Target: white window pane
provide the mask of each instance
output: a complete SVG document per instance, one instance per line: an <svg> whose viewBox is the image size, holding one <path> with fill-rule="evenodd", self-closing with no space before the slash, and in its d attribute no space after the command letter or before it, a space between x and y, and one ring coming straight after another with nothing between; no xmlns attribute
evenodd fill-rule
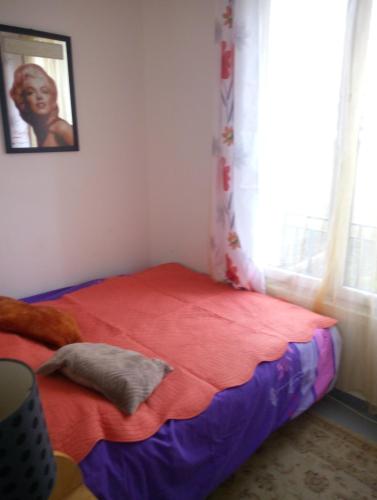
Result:
<svg viewBox="0 0 377 500"><path fill-rule="evenodd" d="M377 11L375 2L372 14L369 37L366 80L364 88L363 103L362 125L359 138L359 146L356 181L353 206L352 221L347 260L345 285L377 293L377 196L376 192L377 180L377 143L376 139L377 123Z"/></svg>
<svg viewBox="0 0 377 500"><path fill-rule="evenodd" d="M265 227L273 228L269 243L268 264L293 270L314 276L321 276L330 205L338 114L339 95L343 55L347 0L319 0L315 2L307 0L272 0L271 5L267 94L262 134L263 140L263 164L261 182L263 211L266 215Z"/></svg>

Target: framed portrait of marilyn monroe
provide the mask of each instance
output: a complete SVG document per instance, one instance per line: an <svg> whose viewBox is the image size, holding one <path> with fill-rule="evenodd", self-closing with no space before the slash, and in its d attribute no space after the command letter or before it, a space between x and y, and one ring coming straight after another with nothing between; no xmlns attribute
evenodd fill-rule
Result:
<svg viewBox="0 0 377 500"><path fill-rule="evenodd" d="M79 150L70 37L29 29L0 25L0 97L6 152L13 153L72 151Z"/></svg>

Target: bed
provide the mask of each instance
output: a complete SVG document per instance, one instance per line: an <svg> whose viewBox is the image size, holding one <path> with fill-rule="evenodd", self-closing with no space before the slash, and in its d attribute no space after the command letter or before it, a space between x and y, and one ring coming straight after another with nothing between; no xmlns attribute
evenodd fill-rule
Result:
<svg viewBox="0 0 377 500"><path fill-rule="evenodd" d="M30 303L47 303L68 311L77 317L85 340L93 342L103 341L139 351L148 356L156 354L175 368L132 417L125 416L101 396L62 377L37 377L53 447L69 454L79 462L86 484L100 500L176 500L197 500L205 498L250 456L273 431L306 410L333 387L338 368L341 344L334 320L310 312L282 301L251 292L233 290L228 285L215 283L207 276L190 270L178 264L164 264L133 275L93 281L24 299ZM28 363L34 368L53 354L51 350L27 339L2 332L0 336L0 353L2 357L15 357ZM203 378L200 371L205 364L213 365L208 380ZM144 328L147 332L141 341L137 334ZM176 358L170 342L180 351ZM168 404L161 402L163 394L169 400ZM189 379L189 384L183 385L183 378ZM223 342L227 350L217 346Z"/></svg>

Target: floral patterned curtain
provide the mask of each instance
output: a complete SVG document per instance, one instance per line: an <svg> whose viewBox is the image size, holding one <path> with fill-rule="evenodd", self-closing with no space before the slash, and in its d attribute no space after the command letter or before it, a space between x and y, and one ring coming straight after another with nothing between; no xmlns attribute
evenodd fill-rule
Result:
<svg viewBox="0 0 377 500"><path fill-rule="evenodd" d="M211 254L212 274L215 279L229 281L235 288L243 288L263 292L265 288L263 272L256 264L252 256L253 243L253 221L256 213L251 213L256 206L257 189L256 168L252 167L256 160L250 157L252 153L252 144L256 137L244 137L242 130L243 110L236 108L235 91L237 77L235 61L236 55L241 58L246 45L257 40L243 32L242 26L234 24L234 0L219 0L219 12L215 33L220 62L219 75L219 108L217 137L215 137L213 151L215 159L215 167L213 205L213 219L211 239ZM256 70L250 85L243 88L251 88L253 94L257 91L257 80L258 60L255 65L251 62L247 67ZM253 99L254 109L257 101ZM236 91L243 92L242 88Z"/></svg>

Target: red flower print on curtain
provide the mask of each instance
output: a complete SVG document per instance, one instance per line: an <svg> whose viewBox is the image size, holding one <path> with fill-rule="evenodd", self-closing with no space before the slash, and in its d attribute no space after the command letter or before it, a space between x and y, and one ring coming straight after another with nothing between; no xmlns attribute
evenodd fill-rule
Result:
<svg viewBox="0 0 377 500"><path fill-rule="evenodd" d="M225 126L223 130L222 135L223 143L227 145L227 146L231 146L233 143L233 127Z"/></svg>
<svg viewBox="0 0 377 500"><path fill-rule="evenodd" d="M233 263L231 259L228 254L225 255L226 263L226 276L230 282L231 282L235 285L239 285L240 281L237 272L237 268Z"/></svg>
<svg viewBox="0 0 377 500"><path fill-rule="evenodd" d="M216 158L216 178L213 201L213 221L211 239L211 253L212 275L216 280L227 281L237 288L244 288L259 291L264 291L264 281L263 274L248 256L243 247L243 238L238 227L237 203L235 186L236 178L235 153L237 133L234 121L235 98L234 91L236 55L235 37L236 29L234 18L235 1L231 0L218 0L219 9L216 25L216 40L219 50L219 116L217 136L214 141L214 154Z"/></svg>
<svg viewBox="0 0 377 500"><path fill-rule="evenodd" d="M233 47L227 47L227 42L223 41L222 40L221 48L222 52L221 61L221 78L224 79L229 79L233 72L234 51Z"/></svg>
<svg viewBox="0 0 377 500"><path fill-rule="evenodd" d="M230 166L226 165L226 161L224 157L220 157L219 163L220 175L222 176L223 188L224 191L228 191L230 186Z"/></svg>
<svg viewBox="0 0 377 500"><path fill-rule="evenodd" d="M224 25L230 28L232 28L233 22L233 10L231 6L231 5L226 6L226 7L222 17L223 17L224 21Z"/></svg>

